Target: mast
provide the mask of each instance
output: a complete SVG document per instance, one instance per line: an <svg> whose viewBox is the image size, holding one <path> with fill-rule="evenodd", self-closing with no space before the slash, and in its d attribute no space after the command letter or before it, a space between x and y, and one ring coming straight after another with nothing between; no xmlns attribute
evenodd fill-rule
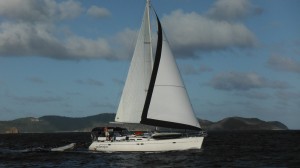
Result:
<svg viewBox="0 0 300 168"><path fill-rule="evenodd" d="M144 71L145 75L144 80L147 84L145 86L145 92L147 95L148 89L149 78L151 75L151 73L153 65L153 60L152 45L151 32L150 15L150 9L151 5L150 4L150 0L146 0L146 5L144 21L145 22L144 27L145 38L144 39L144 57L145 61L144 63L145 67ZM151 65L150 66L150 67L147 66Z"/></svg>
<svg viewBox="0 0 300 168"><path fill-rule="evenodd" d="M147 19L148 25L149 42L150 46L150 51L149 55L150 53L151 62L151 66L153 66L153 60L152 45L151 31L150 16L150 10L151 6L150 4L150 0L147 0L146 5L147 3L147 9L148 15Z"/></svg>

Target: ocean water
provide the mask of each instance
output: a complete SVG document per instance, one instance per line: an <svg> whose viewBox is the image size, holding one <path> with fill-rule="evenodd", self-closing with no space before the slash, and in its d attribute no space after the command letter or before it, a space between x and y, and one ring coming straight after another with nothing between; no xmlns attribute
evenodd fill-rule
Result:
<svg viewBox="0 0 300 168"><path fill-rule="evenodd" d="M178 151L174 152L148 153L140 152L134 153L130 152L118 153L107 153L91 152L87 150L90 143L90 133L60 133L12 134L0 134L0 167L6 167L10 168L19 167L109 167L300 167L300 131L248 131L244 132L240 131L229 131L227 132L208 132L208 136L204 139L203 148L200 150ZM60 146L63 146L74 142L77 143L76 147L73 151L63 152L49 152L49 149Z"/></svg>

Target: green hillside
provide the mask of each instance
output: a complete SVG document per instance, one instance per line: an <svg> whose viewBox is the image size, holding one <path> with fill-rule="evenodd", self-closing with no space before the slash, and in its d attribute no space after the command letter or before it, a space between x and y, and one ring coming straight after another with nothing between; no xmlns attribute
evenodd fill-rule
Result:
<svg viewBox="0 0 300 168"><path fill-rule="evenodd" d="M100 125L109 123L109 122L114 120L114 118L115 114L105 113L103 114L99 114L97 115L80 118L74 118L58 116L45 116L38 118L34 118L30 117L26 118L22 118L10 121L0 121L0 132L4 133L9 131L13 127L17 128L20 132L24 133L29 132L51 132L74 131L90 131L92 128Z"/></svg>
<svg viewBox="0 0 300 168"><path fill-rule="evenodd" d="M107 125L111 122L114 121L115 115L114 113L105 113L97 115L79 118L75 118L58 116L45 116L38 118L34 118L30 117L26 118L22 118L10 121L0 121L0 133L15 133L19 132L24 133L50 132L69 132L78 131L89 132L94 127ZM216 122L212 122L207 120L203 120L199 119L200 124L204 130L211 131L244 130L286 130L288 129L285 125L280 122L276 121L263 121L259 119L255 118L230 117ZM154 127L138 124L125 124L121 125L131 130L150 130L154 128Z"/></svg>

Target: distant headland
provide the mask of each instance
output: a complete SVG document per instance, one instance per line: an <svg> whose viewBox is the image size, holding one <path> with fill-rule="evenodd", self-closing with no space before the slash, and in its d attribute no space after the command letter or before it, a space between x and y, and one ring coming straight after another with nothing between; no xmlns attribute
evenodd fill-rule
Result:
<svg viewBox="0 0 300 168"><path fill-rule="evenodd" d="M36 133L59 132L89 132L93 128L99 126L109 125L110 122L114 121L115 115L114 113L105 113L97 115L79 118L75 118L58 116L45 116L38 118L29 117L27 118L22 118L9 121L0 121L0 133ZM243 130L288 130L288 127L282 123L278 121L265 121L255 118L229 117L216 122L205 120L199 119L200 124L203 129L209 131L220 131ZM138 124L125 124L125 128L126 127L131 130L148 130L154 127Z"/></svg>

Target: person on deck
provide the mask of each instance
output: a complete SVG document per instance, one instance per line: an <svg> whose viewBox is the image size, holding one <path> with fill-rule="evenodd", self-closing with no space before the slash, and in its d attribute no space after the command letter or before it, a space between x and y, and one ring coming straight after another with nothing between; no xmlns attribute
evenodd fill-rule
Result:
<svg viewBox="0 0 300 168"><path fill-rule="evenodd" d="M104 127L104 133L107 141L111 140L110 139L109 136L109 132L107 127Z"/></svg>

